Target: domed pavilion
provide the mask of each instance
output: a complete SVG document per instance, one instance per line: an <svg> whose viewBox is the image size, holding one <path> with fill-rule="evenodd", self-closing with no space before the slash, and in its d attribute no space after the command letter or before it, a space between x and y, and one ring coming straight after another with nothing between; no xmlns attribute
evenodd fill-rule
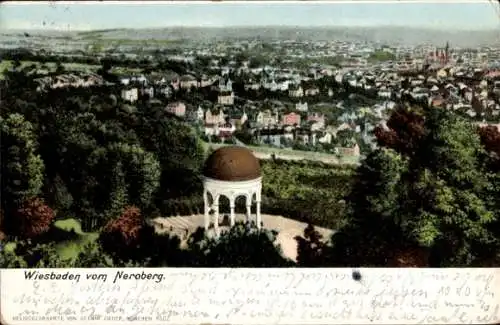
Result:
<svg viewBox="0 0 500 325"><path fill-rule="evenodd" d="M246 219L248 223L251 218L251 207L253 199L255 196L256 210L256 223L258 228L261 229L261 215L260 211L261 199L262 179L260 165L259 161L249 149L241 146L226 146L215 150L206 160L203 171L203 179L204 189L203 193L204 203L204 217L205 229L208 230L210 225L210 210L214 211L213 220L214 228L216 235L220 235L219 222L219 200L221 196L227 197L230 204L230 226L234 226L235 222L235 201L240 196L244 196L246 204ZM209 201L209 194L212 200Z"/></svg>

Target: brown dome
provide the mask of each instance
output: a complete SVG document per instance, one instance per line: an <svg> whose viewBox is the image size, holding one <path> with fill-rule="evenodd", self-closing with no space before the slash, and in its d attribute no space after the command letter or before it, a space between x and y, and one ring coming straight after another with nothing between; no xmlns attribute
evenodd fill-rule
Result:
<svg viewBox="0 0 500 325"><path fill-rule="evenodd" d="M227 146L215 150L207 159L203 171L203 175L209 178L225 181L243 181L252 180L260 177L261 175L260 164L258 160L250 150L244 147L238 146Z"/></svg>

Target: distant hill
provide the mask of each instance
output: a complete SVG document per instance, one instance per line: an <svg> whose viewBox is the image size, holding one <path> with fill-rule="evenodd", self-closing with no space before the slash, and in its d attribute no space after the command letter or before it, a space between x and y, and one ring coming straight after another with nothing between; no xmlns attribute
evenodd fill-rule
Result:
<svg viewBox="0 0 500 325"><path fill-rule="evenodd" d="M494 45L500 44L500 30L470 31L457 31L402 27L386 27L382 26L372 27L309 27L263 26L259 27L176 27L149 29L121 29L72 32L39 31L29 30L30 35L54 37L71 36L77 39L90 39L94 38L109 39L121 39L140 40L155 39L159 40L186 39L196 41L203 41L219 39L250 39L273 40L288 40L292 39L301 40L322 41L338 40L377 41L391 44L414 45L425 43L441 45L448 41L454 46L471 47ZM3 35L8 34L4 31Z"/></svg>

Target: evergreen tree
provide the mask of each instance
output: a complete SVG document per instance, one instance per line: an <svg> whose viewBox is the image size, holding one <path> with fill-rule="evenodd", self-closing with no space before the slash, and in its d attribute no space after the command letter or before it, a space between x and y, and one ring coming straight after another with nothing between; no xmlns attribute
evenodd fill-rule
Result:
<svg viewBox="0 0 500 325"><path fill-rule="evenodd" d="M402 154L397 153L391 149L380 148L369 155L360 167L353 190L349 198L350 208L348 225L333 237L332 263L336 264L384 266L393 265L398 256L408 256L408 252L415 250L428 261L413 261L412 264L440 266L470 266L497 255L498 241L493 225L498 224L498 211L491 205L492 189L498 177L498 172L493 171L484 163L485 151L475 127L463 118L444 110L427 111L416 127L405 125L397 128L395 141L387 142ZM418 137L412 138L402 130L408 129L417 131ZM397 112L399 116L409 112Z"/></svg>
<svg viewBox="0 0 500 325"><path fill-rule="evenodd" d="M14 211L27 200L39 195L42 187L44 174L44 165L42 160L37 153L37 140L33 132L33 126L21 114L11 114L4 118L0 117L0 138L2 142L1 149L1 168L0 181L2 190L1 201L2 208L5 214L5 228L8 232L15 223L14 217Z"/></svg>

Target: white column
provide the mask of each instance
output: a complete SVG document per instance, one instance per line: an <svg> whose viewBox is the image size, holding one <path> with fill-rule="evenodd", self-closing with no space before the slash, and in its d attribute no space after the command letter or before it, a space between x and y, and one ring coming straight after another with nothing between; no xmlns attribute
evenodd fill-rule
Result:
<svg viewBox="0 0 500 325"><path fill-rule="evenodd" d="M246 221L247 223L251 223L252 220L250 219L252 218L251 211L252 201L254 193L252 192L250 192L250 194L246 196Z"/></svg>
<svg viewBox="0 0 500 325"><path fill-rule="evenodd" d="M261 209L261 189L260 187L258 191L256 194L256 210L257 224L257 228L260 229L262 228Z"/></svg>
<svg viewBox="0 0 500 325"><path fill-rule="evenodd" d="M251 201L248 199L247 198L246 205L246 222L249 223L251 218Z"/></svg>
<svg viewBox="0 0 500 325"><path fill-rule="evenodd" d="M219 227L219 206L218 197L217 200L213 205L214 213L214 227L216 235L217 236L219 236L220 232Z"/></svg>
<svg viewBox="0 0 500 325"><path fill-rule="evenodd" d="M235 199L234 197L230 197L230 225L232 228L235 224Z"/></svg>
<svg viewBox="0 0 500 325"><path fill-rule="evenodd" d="M209 219L209 208L208 195L206 190L205 189L203 193L204 205L204 218L205 230L207 231L209 227L210 220Z"/></svg>
<svg viewBox="0 0 500 325"><path fill-rule="evenodd" d="M261 205L260 198L259 198L256 203L256 216L257 228L260 229L261 229L261 213L260 208L261 210Z"/></svg>

